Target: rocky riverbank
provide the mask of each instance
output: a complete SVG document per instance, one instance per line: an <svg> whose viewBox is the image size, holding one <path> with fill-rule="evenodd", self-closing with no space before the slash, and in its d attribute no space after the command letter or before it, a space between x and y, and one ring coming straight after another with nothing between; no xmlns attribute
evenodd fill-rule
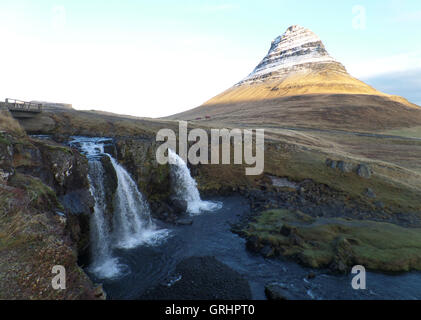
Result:
<svg viewBox="0 0 421 320"><path fill-rule="evenodd" d="M355 265L362 265L371 270L389 272L401 272L421 269L420 220L419 216L411 213L396 213L385 210L384 206L372 206L371 204L348 199L347 195L310 181L294 183L282 178L283 188L267 186L265 191L260 190L242 191L249 200L252 210L241 222L233 227L233 231L247 239L247 247L250 251L259 253L268 258L279 256L287 257L309 267L318 268L327 268L334 272L347 273Z"/></svg>

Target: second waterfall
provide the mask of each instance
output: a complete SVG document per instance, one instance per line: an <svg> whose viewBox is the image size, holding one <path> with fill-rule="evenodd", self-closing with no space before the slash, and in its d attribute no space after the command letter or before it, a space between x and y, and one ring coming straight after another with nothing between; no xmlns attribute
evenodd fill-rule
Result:
<svg viewBox="0 0 421 320"><path fill-rule="evenodd" d="M186 201L187 205L187 210L190 215L196 215L208 211L214 211L221 208L222 204L218 202L208 201L202 200L196 182L191 175L190 171L185 161L173 150L169 149L168 152L172 170L171 171L173 182L173 188L175 197Z"/></svg>

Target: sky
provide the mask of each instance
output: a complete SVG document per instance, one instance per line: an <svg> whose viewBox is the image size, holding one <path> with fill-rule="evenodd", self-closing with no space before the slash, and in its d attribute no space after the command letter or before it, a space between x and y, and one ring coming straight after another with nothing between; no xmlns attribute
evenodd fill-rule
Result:
<svg viewBox="0 0 421 320"><path fill-rule="evenodd" d="M0 0L0 99L11 98L70 103L77 109L94 109L146 117L161 117L184 111L197 106L233 85L249 74L266 54L272 40L285 31L290 25L299 24L312 30L322 39L330 55L342 63L352 75L388 93L402 95L414 103L421 104L421 0L344 0L340 1L322 0L277 0L242 1L238 0L156 0L152 1L120 0L53 0Z"/></svg>

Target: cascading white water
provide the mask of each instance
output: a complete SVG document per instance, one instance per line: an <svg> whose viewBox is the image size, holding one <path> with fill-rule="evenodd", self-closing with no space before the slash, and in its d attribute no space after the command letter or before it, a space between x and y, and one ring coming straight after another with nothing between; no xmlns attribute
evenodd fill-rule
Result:
<svg viewBox="0 0 421 320"><path fill-rule="evenodd" d="M105 172L102 164L100 160L104 153L104 149L103 140L95 139L75 139L70 144L79 144L82 151L88 158L89 168L88 178L90 185L90 191L95 200L94 211L90 220L90 237L92 262L89 268L98 278L111 278L118 277L124 271L125 266L119 263L118 259L112 256L110 232L110 227L105 217L106 209L106 196L104 188L104 178Z"/></svg>
<svg viewBox="0 0 421 320"><path fill-rule="evenodd" d="M183 159L173 150L169 149L168 153L171 166L171 172L173 183L173 189L177 198L181 199L186 201L188 206L187 210L190 215L196 215L202 212L207 211L212 211L217 210L221 208L222 204L218 202L204 201L201 199L199 191L198 192L196 181L192 177L189 169Z"/></svg>
<svg viewBox="0 0 421 320"><path fill-rule="evenodd" d="M112 257L111 252L111 244L109 234L109 230L110 228L105 218L106 207L105 202L106 197L103 185L104 177L104 170L101 162L97 159L91 159L89 162L89 173L88 177L90 184L90 191L94 198L95 199L94 212L90 221L90 231L92 262L90 268L99 278L112 278L118 276L123 270L123 265L119 264L118 259Z"/></svg>
<svg viewBox="0 0 421 320"><path fill-rule="evenodd" d="M90 190L95 200L94 212L91 219L90 237L92 246L92 262L90 269L98 278L115 278L127 271L125 266L119 263L118 259L112 256L112 248L116 247L128 249L142 244L155 245L168 236L168 230L156 230L151 218L149 206L138 189L136 184L125 169L110 155L104 152L104 144L107 139L83 138L77 138L70 143L79 146L88 159L89 163L89 172L88 177L90 184ZM114 203L113 222L113 231L110 235L110 227L105 216L106 210L106 196L104 186L104 178L105 172L101 160L104 155L109 157L117 176L118 182Z"/></svg>
<svg viewBox="0 0 421 320"><path fill-rule="evenodd" d="M132 248L141 244L154 244L168 235L168 231L164 229L162 230L157 230L151 219L150 210L149 206L138 189L136 184L126 170L112 157L108 155L115 170L118 180L118 184L115 201L114 224L114 230L115 246L122 248Z"/></svg>

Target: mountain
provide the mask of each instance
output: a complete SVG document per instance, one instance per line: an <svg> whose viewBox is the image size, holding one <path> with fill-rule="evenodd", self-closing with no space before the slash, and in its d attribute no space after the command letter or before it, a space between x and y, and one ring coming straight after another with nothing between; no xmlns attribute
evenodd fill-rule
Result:
<svg viewBox="0 0 421 320"><path fill-rule="evenodd" d="M296 25L288 28L286 32L272 41L270 49L268 53L251 74L239 83L236 87L246 84L256 84L269 81L274 81L285 80L289 75L314 73L323 70L329 70L339 75L348 75L344 66L332 58L328 53L319 37L308 29Z"/></svg>
<svg viewBox="0 0 421 320"><path fill-rule="evenodd" d="M350 75L342 64L330 56L320 38L310 30L300 26L295 25L288 28L285 33L272 41L269 52L249 75L229 89L206 102L202 106L170 117L170 119L180 119L191 120L204 117L231 123L277 124L309 127L322 126L333 128L370 130L375 129L385 129L421 125L421 108L401 97L386 94L375 89Z"/></svg>

